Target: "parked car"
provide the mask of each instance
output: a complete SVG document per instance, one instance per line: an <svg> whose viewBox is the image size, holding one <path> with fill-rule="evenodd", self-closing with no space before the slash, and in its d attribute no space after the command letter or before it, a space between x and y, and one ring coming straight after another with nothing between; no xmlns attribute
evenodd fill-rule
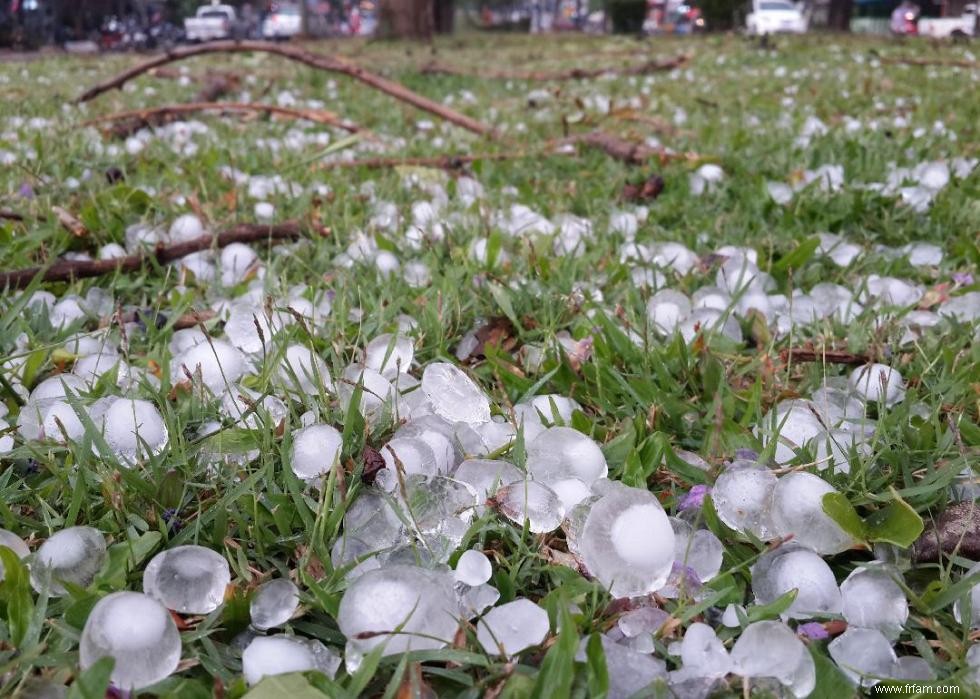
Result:
<svg viewBox="0 0 980 699"><path fill-rule="evenodd" d="M262 23L262 36L266 39L287 39L301 33L302 27L301 12L299 6L291 4L278 4Z"/></svg>
<svg viewBox="0 0 980 699"><path fill-rule="evenodd" d="M966 37L977 36L977 4L969 4L964 7L963 14L959 17L925 18L920 19L918 23L918 31L919 35L937 38L954 37Z"/></svg>
<svg viewBox="0 0 980 699"><path fill-rule="evenodd" d="M234 7L217 3L199 7L195 17L184 19L185 37L188 42L202 42L222 39L233 38L237 25L237 16Z"/></svg>
<svg viewBox="0 0 980 699"><path fill-rule="evenodd" d="M749 35L758 36L777 33L806 33L808 23L800 9L787 0L751 0L751 10L746 18L746 30Z"/></svg>

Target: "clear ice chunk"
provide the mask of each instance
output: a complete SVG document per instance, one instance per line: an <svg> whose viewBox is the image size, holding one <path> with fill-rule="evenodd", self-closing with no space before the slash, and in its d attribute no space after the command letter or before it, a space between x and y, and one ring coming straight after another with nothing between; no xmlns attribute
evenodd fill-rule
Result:
<svg viewBox="0 0 980 699"><path fill-rule="evenodd" d="M103 658L110 657L115 661L110 676L111 683L125 692L141 689L165 679L177 669L181 654L181 639L175 623L167 609L147 595L135 592L123 591L109 594L98 601L92 609L83 628L79 648L79 666L84 671Z"/></svg>
<svg viewBox="0 0 980 699"><path fill-rule="evenodd" d="M176 383L187 380L188 375L197 380L199 375L201 383L216 395L235 384L246 373L247 365L244 354L224 339L212 339L195 343L181 350L171 361L170 372L171 382Z"/></svg>
<svg viewBox="0 0 980 699"><path fill-rule="evenodd" d="M299 590L293 582L285 578L275 578L261 585L255 592L250 601L250 615L251 623L254 628L262 631L281 626L290 620L295 613L299 605Z"/></svg>
<svg viewBox="0 0 980 699"><path fill-rule="evenodd" d="M892 641L900 635L909 616L908 601L904 591L895 580L902 580L901 572L891 565L871 562L855 569L841 584L841 591L843 603L842 612L845 620L852 626L875 629L881 632Z"/></svg>
<svg viewBox="0 0 980 699"><path fill-rule="evenodd" d="M823 496L837 492L831 485L818 476L805 472L793 472L780 477L773 491L771 517L777 535L781 537L793 535L794 541L823 555L830 555L843 552L855 544L854 539L823 511Z"/></svg>
<svg viewBox="0 0 980 699"><path fill-rule="evenodd" d="M809 695L816 686L815 664L813 659L803 643L789 627L779 621L760 621L748 625L731 649L732 671L741 676L751 678L775 678L795 696L801 699Z"/></svg>
<svg viewBox="0 0 980 699"><path fill-rule="evenodd" d="M501 655L512 657L529 648L543 642L548 633L550 626L547 612L536 604L526 598L518 598L511 602L495 607L485 614L477 625L477 638L486 653L493 655Z"/></svg>
<svg viewBox="0 0 980 699"><path fill-rule="evenodd" d="M879 630L854 627L850 627L843 633L828 644L828 652L841 670L854 682L870 688L882 679L893 678L897 670L897 658L890 642Z"/></svg>
<svg viewBox="0 0 980 699"><path fill-rule="evenodd" d="M384 644L384 656L414 650L438 649L450 643L456 634L459 612L451 573L425 569L409 565L392 565L387 567L366 572L350 584L341 601L337 618L338 625L351 644L362 652L367 652Z"/></svg>
<svg viewBox="0 0 980 699"><path fill-rule="evenodd" d="M223 603L226 591L231 579L229 566L224 557L211 549L194 545L185 545L162 551L154 556L144 570L143 589L146 594L161 602L167 608L182 614L210 614Z"/></svg>
<svg viewBox="0 0 980 699"><path fill-rule="evenodd" d="M482 551L471 549L462 553L457 562L455 570L455 580L471 587L478 586L488 582L492 574L492 566L490 560Z"/></svg>
<svg viewBox="0 0 980 699"><path fill-rule="evenodd" d="M771 496L777 482L777 477L768 468L754 467L729 468L719 475L711 491L712 502L721 521L736 532L747 533L762 541L773 539L775 534L771 516Z"/></svg>
<svg viewBox="0 0 980 699"><path fill-rule="evenodd" d="M531 477L547 485L570 478L576 478L590 486L596 479L606 477L608 469L604 455L594 440L573 428L558 426L546 429L527 445L527 453L526 468Z"/></svg>
<svg viewBox="0 0 980 699"><path fill-rule="evenodd" d="M89 526L75 526L58 531L49 538L38 548L31 566L31 584L36 591L41 592L46 589L49 595L56 597L67 595L67 590L60 582L67 582L84 588L91 584L106 559L107 552L105 539L101 532Z"/></svg>
<svg viewBox="0 0 980 699"><path fill-rule="evenodd" d="M530 480L522 480L505 485L499 488L493 498L499 511L508 519L519 526L524 526L525 522L532 533L544 533L553 531L560 526L565 514L558 496L548 487L538 482Z"/></svg>
<svg viewBox="0 0 980 699"><path fill-rule="evenodd" d="M295 431L292 436L293 440L290 463L293 472L300 478L308 481L313 480L330 472L340 455L342 444L342 434L331 425L315 424Z"/></svg>
<svg viewBox="0 0 980 699"><path fill-rule="evenodd" d="M850 376L849 383L852 390L867 402L883 402L886 407L890 407L904 399L905 393L905 385L902 377L898 370L882 364L874 364L874 363L855 369Z"/></svg>
<svg viewBox="0 0 980 699"><path fill-rule="evenodd" d="M620 486L610 490L593 504L584 523L576 545L589 572L616 597L637 596L656 591L667 581L674 560L675 538L669 519L655 496L646 490Z"/></svg>
<svg viewBox="0 0 980 699"><path fill-rule="evenodd" d="M118 398L109 405L102 418L105 442L122 465L131 466L141 459L151 455L158 455L165 449L169 441L169 433L162 416L156 406L149 401Z"/></svg>
<svg viewBox="0 0 980 699"><path fill-rule="evenodd" d="M242 669L246 682L250 685L258 684L264 677L290 673L317 670L330 677L334 677L340 664L340 658L331 650L318 641L283 635L257 636L244 650L242 656Z"/></svg>
<svg viewBox="0 0 980 699"><path fill-rule="evenodd" d="M792 590L797 590L796 599L783 614L784 618L804 619L819 615L840 613L842 606L841 594L834 575L828 564L815 552L793 543L788 543L763 554L751 568L753 592L759 604L769 604Z"/></svg>
<svg viewBox="0 0 980 699"><path fill-rule="evenodd" d="M485 393L460 369L448 363L437 362L428 365L422 374L421 389L436 414L451 422L481 423L490 421L490 403Z"/></svg>

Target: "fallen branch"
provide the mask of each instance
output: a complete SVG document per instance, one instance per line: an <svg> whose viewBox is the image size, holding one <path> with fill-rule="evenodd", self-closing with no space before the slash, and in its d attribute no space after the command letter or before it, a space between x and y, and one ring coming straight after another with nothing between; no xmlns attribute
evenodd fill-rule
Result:
<svg viewBox="0 0 980 699"><path fill-rule="evenodd" d="M893 58L880 58L881 62L887 64L900 64L924 67L931 66L941 66L958 67L970 69L975 69L980 67L980 62L963 59L933 58L901 57Z"/></svg>
<svg viewBox="0 0 980 699"><path fill-rule="evenodd" d="M400 167L433 167L452 171L461 169L464 165L480 160L502 161L523 159L530 157L572 156L577 154L574 150L563 150L562 147L582 144L602 150L612 158L631 165L640 165L657 158L662 164L674 160L700 161L704 158L698 154L689 152L679 153L634 142L603 131L593 131L545 142L538 147L520 150L491 153L463 154L449 154L419 157L378 157L349 160L336 160L322 163L317 167L324 170L360 168L377 169Z"/></svg>
<svg viewBox="0 0 980 699"><path fill-rule="evenodd" d="M535 81L556 81L589 79L605 76L636 76L674 69L686 63L690 57L684 53L674 58L666 60L655 60L631 66L602 68L575 68L567 70L553 71L488 70L469 71L436 63L430 63L421 69L422 74L437 75L446 75L492 79Z"/></svg>
<svg viewBox="0 0 980 699"><path fill-rule="evenodd" d="M135 310L100 319L98 328L104 328L116 323L142 322L146 325L154 324L159 328L165 327L170 321L166 315L149 310L145 311ZM171 324L174 330L180 330L195 327L216 317L216 312L209 309L198 311L192 311L181 315L174 319Z"/></svg>
<svg viewBox="0 0 980 699"><path fill-rule="evenodd" d="M301 119L342 129L352 133L362 131L358 125L345 121L335 113L323 110L288 108L269 104L214 102L195 102L124 111L95 118L84 122L82 126L89 126L112 122L116 124L109 130L114 136L124 138L147 126L159 126L174 120L184 114L205 111L250 113L262 113L296 119Z"/></svg>
<svg viewBox="0 0 980 699"><path fill-rule="evenodd" d="M89 88L76 99L76 103L86 102L110 90L119 88L137 76L164 65L200 55L219 53L259 52L270 53L317 69L346 75L388 95L480 135L496 138L498 134L493 127L419 95L401 84L368 71L339 57L317 54L295 47L260 41L217 41L194 46L183 47L171 50L153 59L143 62Z"/></svg>
<svg viewBox="0 0 980 699"><path fill-rule="evenodd" d="M0 220L8 220L21 222L25 220L23 215L13 211L0 209Z"/></svg>
<svg viewBox="0 0 980 699"><path fill-rule="evenodd" d="M826 350L820 350L805 348L787 348L780 351L780 358L785 363L790 361L805 362L816 362L832 364L863 365L870 362L869 357L844 351Z"/></svg>
<svg viewBox="0 0 980 699"><path fill-rule="evenodd" d="M77 279L94 277L118 271L135 271L151 260L163 265L192 253L213 248L221 248L235 242L247 243L260 242L276 243L301 238L304 229L300 223L293 221L274 225L254 224L239 224L215 235L208 235L192 240L168 246L158 245L155 249L139 254L109 260L59 260L48 266L42 266L0 273L0 289L23 289L37 277L46 282L72 281Z"/></svg>

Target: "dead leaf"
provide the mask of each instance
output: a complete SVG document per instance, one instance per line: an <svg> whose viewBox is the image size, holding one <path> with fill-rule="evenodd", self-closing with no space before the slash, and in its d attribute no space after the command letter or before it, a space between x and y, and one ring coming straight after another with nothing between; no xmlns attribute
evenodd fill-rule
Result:
<svg viewBox="0 0 980 699"><path fill-rule="evenodd" d="M622 200L633 202L642 202L655 200L663 191L665 184L664 179L658 174L652 174L641 183L628 183L623 187L622 196Z"/></svg>
<svg viewBox="0 0 980 699"><path fill-rule="evenodd" d="M82 222L66 210L58 206L53 206L52 210L55 214L59 222L69 233L78 238L83 238L89 236L89 231Z"/></svg>

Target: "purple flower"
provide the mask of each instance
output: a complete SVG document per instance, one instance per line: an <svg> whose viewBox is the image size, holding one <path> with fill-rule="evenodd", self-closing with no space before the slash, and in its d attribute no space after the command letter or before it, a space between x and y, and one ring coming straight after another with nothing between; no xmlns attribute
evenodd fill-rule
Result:
<svg viewBox="0 0 980 699"><path fill-rule="evenodd" d="M817 622L809 622L798 626L797 631L806 637L811 640L821 640L829 638L829 634L821 623Z"/></svg>
<svg viewBox="0 0 980 699"><path fill-rule="evenodd" d="M972 274L968 272L954 272L951 277L957 286L969 286L974 284L974 278Z"/></svg>
<svg viewBox="0 0 980 699"><path fill-rule="evenodd" d="M678 507L680 511L701 507L705 496L710 490L707 485L700 484L692 487L680 502Z"/></svg>
<svg viewBox="0 0 980 699"><path fill-rule="evenodd" d="M737 449L735 453L735 459L744 460L749 460L754 461L758 460L759 456L758 452L754 451L754 450L742 448L743 449Z"/></svg>
<svg viewBox="0 0 980 699"><path fill-rule="evenodd" d="M25 182L20 185L18 192L21 197L25 199L34 199L34 192L33 188L29 182Z"/></svg>

